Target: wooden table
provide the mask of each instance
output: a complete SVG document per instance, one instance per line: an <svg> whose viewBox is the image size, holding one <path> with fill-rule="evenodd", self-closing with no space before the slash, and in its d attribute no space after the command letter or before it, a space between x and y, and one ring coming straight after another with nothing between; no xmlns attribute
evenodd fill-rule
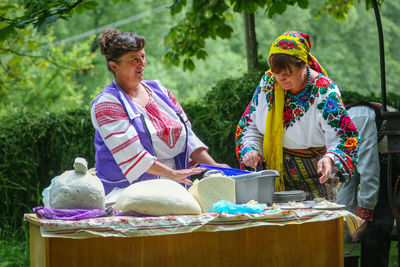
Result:
<svg viewBox="0 0 400 267"><path fill-rule="evenodd" d="M66 266L70 267L77 266L158 266L213 266L217 267L226 266L336 266L343 266L344 262L343 251L343 217L338 217L331 220L282 225L269 225L249 227L237 230L208 232L200 231L186 233L151 236L121 237L97 237L80 239L51 237L42 237L40 221L25 216L25 220L29 222L30 236L30 266Z"/></svg>

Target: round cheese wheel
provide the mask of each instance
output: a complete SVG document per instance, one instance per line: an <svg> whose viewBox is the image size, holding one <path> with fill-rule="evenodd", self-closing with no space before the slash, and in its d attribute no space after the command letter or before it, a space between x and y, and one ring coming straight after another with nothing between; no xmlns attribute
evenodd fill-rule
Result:
<svg viewBox="0 0 400 267"><path fill-rule="evenodd" d="M175 181L163 179L154 179L135 183L126 188L119 196L114 206L114 208L121 212L133 212L142 214L158 216L169 215L190 215L188 214L196 215L201 214L201 209L198 203L184 187Z"/></svg>
<svg viewBox="0 0 400 267"><path fill-rule="evenodd" d="M235 180L229 177L222 175L218 174L214 174L195 182L188 190L191 195L197 200L201 207L203 213L205 213L212 209L214 204L219 201L222 200L228 201L235 204L236 203L235 188Z"/></svg>

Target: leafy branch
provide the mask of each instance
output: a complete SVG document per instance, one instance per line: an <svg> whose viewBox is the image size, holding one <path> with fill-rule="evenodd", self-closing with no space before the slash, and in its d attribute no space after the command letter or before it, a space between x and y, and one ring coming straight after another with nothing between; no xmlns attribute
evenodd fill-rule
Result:
<svg viewBox="0 0 400 267"><path fill-rule="evenodd" d="M67 66L61 65L45 56L40 56L23 53L16 51L11 49L5 48L0 47L0 50L11 53L15 55L21 56L24 57L28 57L32 58L43 59L48 62L60 68L66 69L74 71L80 71L89 70L89 68L78 68L80 69L72 68Z"/></svg>
<svg viewBox="0 0 400 267"><path fill-rule="evenodd" d="M7 37L16 33L16 28L22 29L32 24L38 31L44 28L46 24L52 23L60 18L67 19L71 16L74 10L78 13L82 13L85 9L93 9L99 4L95 1L73 0L47 0L37 1L23 0L19 8L23 10L23 15L12 18L7 18L3 16L0 16L0 22L2 22L6 25L0 29L0 40L5 40ZM1 8L5 10L13 10L15 13L22 10L15 10L15 5L7 5Z"/></svg>
<svg viewBox="0 0 400 267"><path fill-rule="evenodd" d="M183 70L194 70L195 66L193 60L195 58L200 59L204 59L208 56L205 50L205 41L210 38L215 39L218 37L222 39L227 39L231 37L233 30L226 22L233 18L233 13L243 13L243 11L249 14L253 13L259 9L263 9L270 19L277 15L281 15L286 11L287 7L297 5L303 9L307 9L309 4L310 0L221 0L217 1L201 0L188 1L186 0L176 0L169 9L172 15L180 13L186 6L185 18L179 22L176 26L172 27L165 38L164 62L168 64L178 65L183 61ZM325 0L323 5L316 15L317 16L325 12L331 15L336 19L340 21L344 21L350 9L356 6L361 0ZM367 9L372 7L372 0L365 0ZM378 0L378 4L382 4L384 0Z"/></svg>

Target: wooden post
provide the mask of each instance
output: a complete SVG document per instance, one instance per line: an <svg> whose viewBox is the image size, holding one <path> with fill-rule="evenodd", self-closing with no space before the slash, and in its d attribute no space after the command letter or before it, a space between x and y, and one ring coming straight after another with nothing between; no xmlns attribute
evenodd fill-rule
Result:
<svg viewBox="0 0 400 267"><path fill-rule="evenodd" d="M248 71L250 72L254 72L256 71L258 67L257 50L257 42L256 37L255 26L254 13L249 14L245 11L243 11L244 21L245 33L246 49L247 59Z"/></svg>
<svg viewBox="0 0 400 267"><path fill-rule="evenodd" d="M376 0L372 0L375 15L376 19L378 33L379 41L380 62L381 82L381 99L382 103L383 111L387 111L386 89L386 85L385 66L385 62L384 41L382 25L382 24L379 11L379 7L377 2Z"/></svg>

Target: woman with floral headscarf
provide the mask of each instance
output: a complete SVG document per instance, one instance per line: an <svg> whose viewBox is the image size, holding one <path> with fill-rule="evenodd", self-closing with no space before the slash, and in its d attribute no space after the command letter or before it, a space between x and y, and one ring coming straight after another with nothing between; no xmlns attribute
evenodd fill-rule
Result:
<svg viewBox="0 0 400 267"><path fill-rule="evenodd" d="M289 31L278 37L271 46L269 56L270 68L262 78L246 110L242 116L237 127L236 138L236 153L242 168L246 166L255 168L265 161L267 168L278 170L282 176L275 182L275 191L291 190L300 189L305 191L308 199L323 197L334 202L336 195L336 187L338 180L345 181L351 179L354 167L358 159L358 133L342 102L340 93L336 84L327 77L327 73L309 51L311 46L309 35L296 31Z"/></svg>

